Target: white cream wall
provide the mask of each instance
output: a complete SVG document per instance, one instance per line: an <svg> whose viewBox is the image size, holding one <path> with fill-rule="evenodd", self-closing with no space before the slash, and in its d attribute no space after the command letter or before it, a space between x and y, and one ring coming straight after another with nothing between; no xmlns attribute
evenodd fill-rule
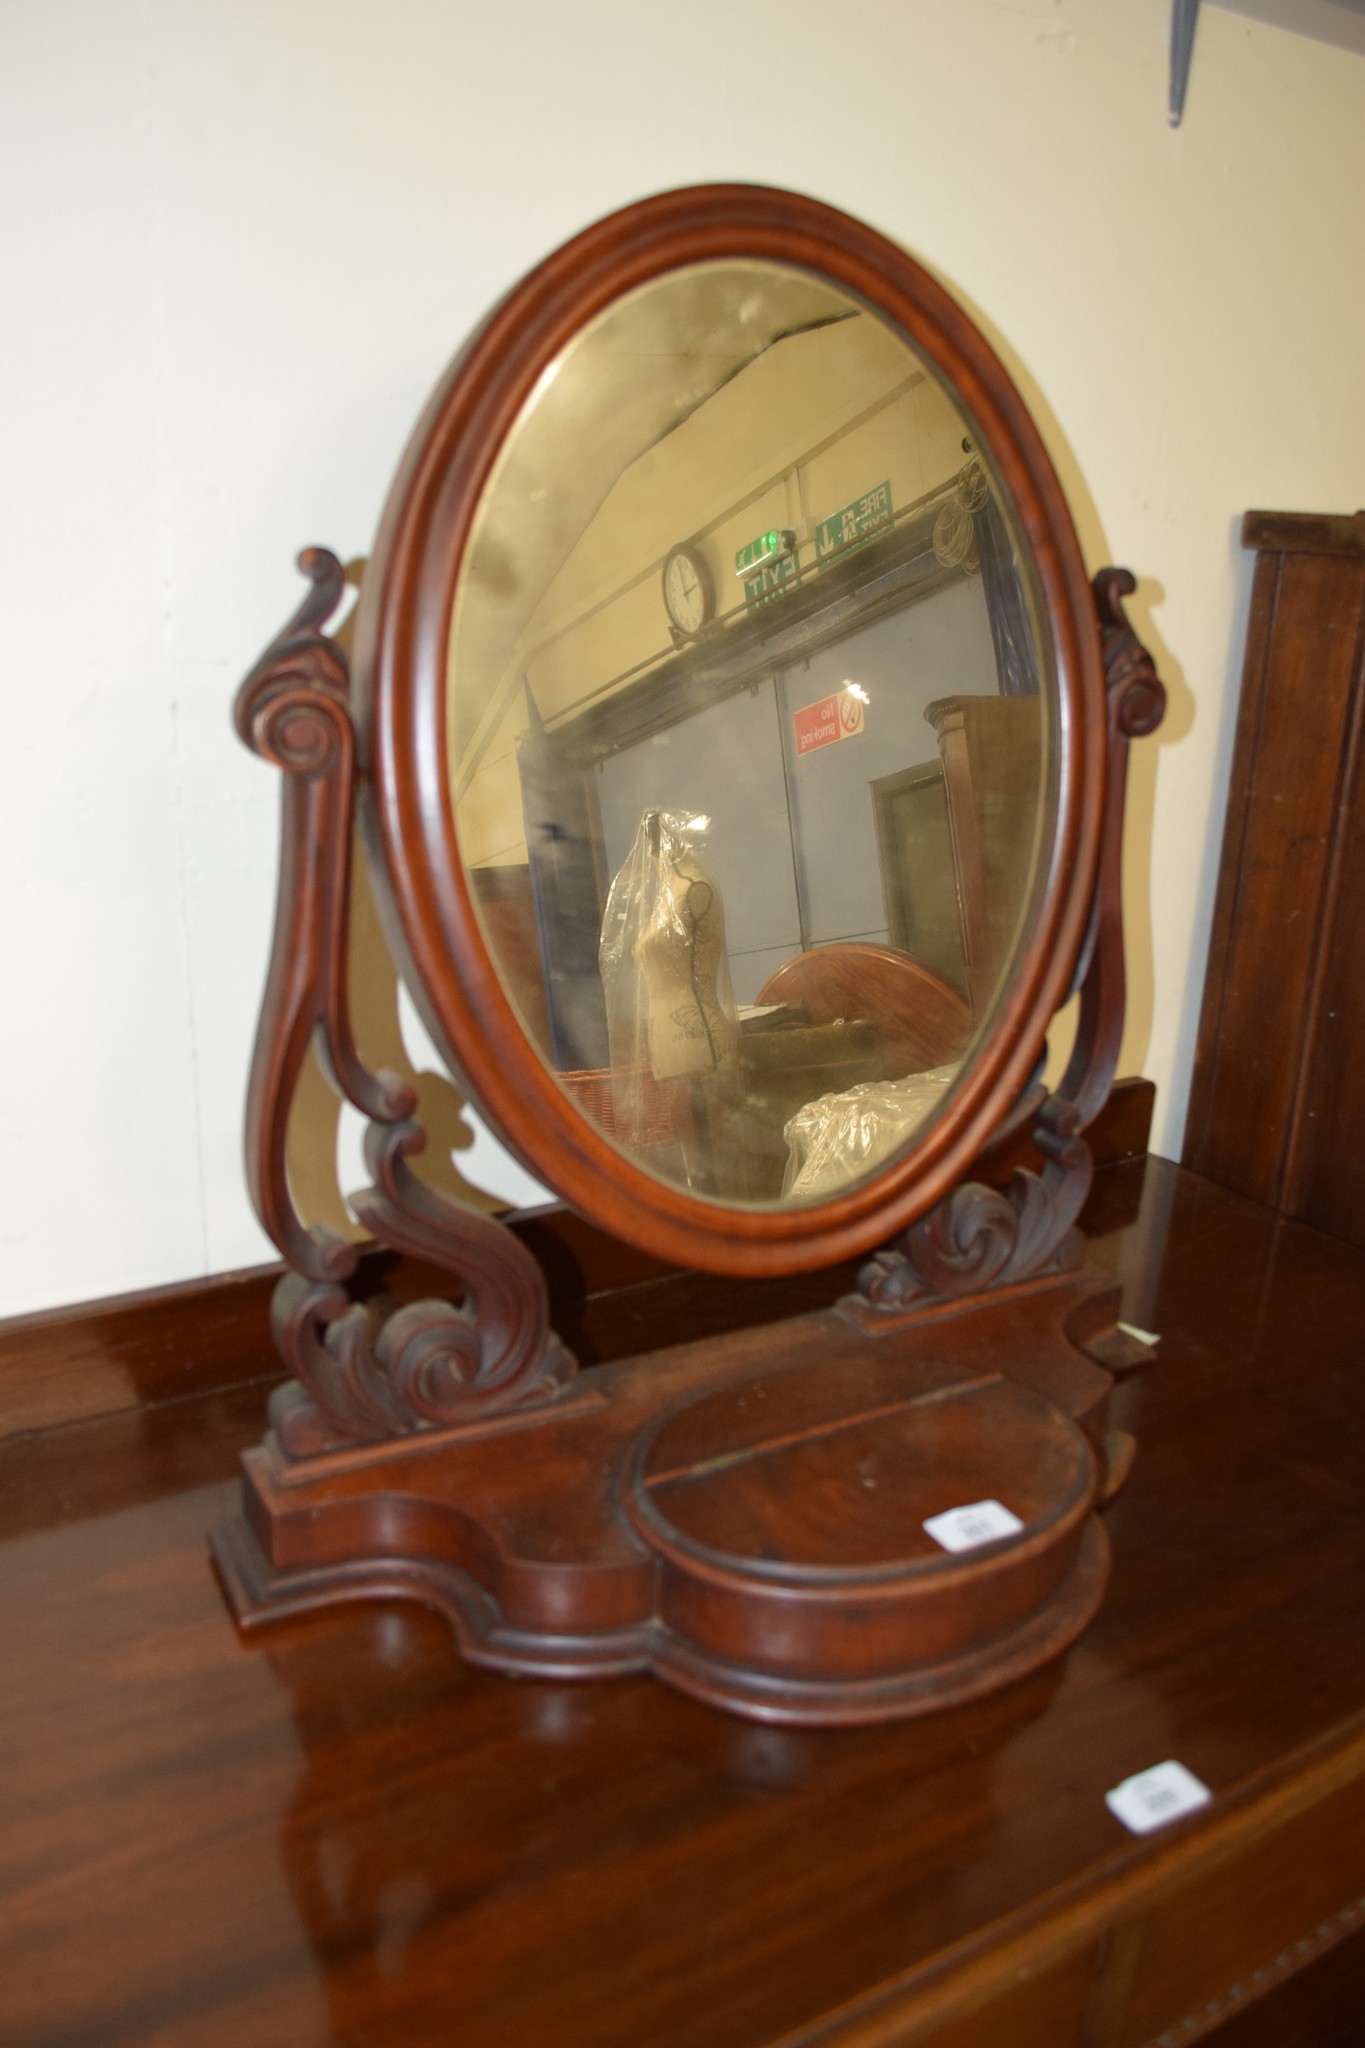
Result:
<svg viewBox="0 0 1365 2048"><path fill-rule="evenodd" d="M1164 123L1168 0L866 0L844 13L803 0L751 0L738 30L732 5L694 0L685 13L613 0L503 7L440 0L8 0L0 16L0 511L5 729L0 788L10 973L0 1026L5 1094L0 1313L171 1280L267 1257L241 1187L238 1113L274 891L275 779L229 736L230 692L298 597L291 556L307 540L364 553L404 436L446 358L494 297L561 238L649 189L721 176L789 183L865 216L934 265L1000 338L1064 473L1090 562L1129 561L1144 577L1137 616L1160 652L1174 702L1163 740L1139 755L1132 878L1138 995L1124 1061L1160 1082L1158 1147L1178 1150L1198 1006L1248 583L1235 529L1246 505L1351 510L1364 497L1365 61L1215 9L1203 10L1183 129Z"/></svg>

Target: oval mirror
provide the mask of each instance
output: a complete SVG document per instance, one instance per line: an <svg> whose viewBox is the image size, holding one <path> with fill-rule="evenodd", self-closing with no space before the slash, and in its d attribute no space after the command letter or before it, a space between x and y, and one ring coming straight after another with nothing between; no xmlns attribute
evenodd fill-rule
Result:
<svg viewBox="0 0 1365 2048"><path fill-rule="evenodd" d="M1103 735L1096 639L1080 552L1047 456L1005 371L960 309L900 250L815 202L749 188L715 188L652 200L580 237L512 293L454 368L419 429L395 488L362 604L356 661L368 712L373 818L393 923L427 1022L501 1135L539 1176L610 1228L691 1264L770 1272L829 1260L874 1243L937 1199L999 1124L1036 1069L1050 1016L1070 985L1093 881Z"/></svg>

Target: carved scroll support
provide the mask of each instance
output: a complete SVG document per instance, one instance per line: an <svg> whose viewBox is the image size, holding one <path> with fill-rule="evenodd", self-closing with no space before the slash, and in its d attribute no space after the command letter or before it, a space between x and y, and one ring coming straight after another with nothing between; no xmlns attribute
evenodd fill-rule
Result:
<svg viewBox="0 0 1365 2048"><path fill-rule="evenodd" d="M1133 593L1137 583L1129 570L1108 566L1095 576L1093 586L1100 629L1107 702L1107 762L1105 800L1097 881L1089 928L1075 980L1081 999L1075 1047L1057 1093L1077 1107L1079 1130L1087 1127L1107 1099L1116 1071L1124 1022L1126 990L1122 920L1122 845L1130 742L1156 732L1164 715L1167 697L1151 655L1127 621L1122 600Z"/></svg>
<svg viewBox="0 0 1365 2048"><path fill-rule="evenodd" d="M1125 978L1122 920L1122 837L1130 741L1156 731L1165 710L1165 692L1152 658L1125 617L1122 600L1137 588L1129 570L1101 569L1093 584L1105 679L1107 715L1106 785L1095 891L1074 985L1080 996L1076 1041L1059 1089L1045 1098L1035 1084L1024 1098L1038 1117L1032 1137L1045 1162L1041 1173L1018 1168L1007 1194L973 1182L963 1183L864 1266L844 1310L866 1326L925 1303L1076 1269L1084 1246L1075 1225L1090 1188L1093 1167L1082 1133L1106 1101L1116 1070L1124 1022Z"/></svg>
<svg viewBox="0 0 1365 2048"><path fill-rule="evenodd" d="M347 999L348 934L356 765L347 662L339 645L320 630L341 601L345 572L330 551L308 548L298 559L313 588L246 679L235 702L235 724L244 744L283 771L280 862L274 938L248 1088L246 1150L248 1184L257 1216L292 1270L277 1288L272 1318L277 1347L297 1378L275 1394L271 1411L281 1449L293 1457L445 1427L558 1390L574 1374L574 1361L549 1329L545 1285L537 1263L505 1227L425 1187L406 1162L425 1145L411 1087L386 1070L370 1073L356 1049ZM357 1265L357 1249L329 1229L309 1226L297 1211L287 1182L286 1143L290 1111L310 1045L337 1093L370 1119L365 1156L375 1184L351 1200L358 1218L380 1242L442 1265L455 1276L461 1302L424 1301L392 1311L351 1302L344 1284Z"/></svg>

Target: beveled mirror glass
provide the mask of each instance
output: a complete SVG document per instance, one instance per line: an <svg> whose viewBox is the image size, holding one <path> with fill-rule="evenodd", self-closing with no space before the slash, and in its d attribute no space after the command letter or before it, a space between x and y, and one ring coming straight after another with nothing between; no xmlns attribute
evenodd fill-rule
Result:
<svg viewBox="0 0 1365 2048"><path fill-rule="evenodd" d="M548 362L506 436L478 503L454 594L446 694L447 764L460 857L491 960L527 1036L573 1107L643 1171L709 1202L765 1208L828 1201L880 1170L939 1117L990 1031L1029 931L1055 829L1059 785L1055 675L1030 554L977 424L925 355L861 298L796 265L732 259L682 265L612 300Z"/></svg>

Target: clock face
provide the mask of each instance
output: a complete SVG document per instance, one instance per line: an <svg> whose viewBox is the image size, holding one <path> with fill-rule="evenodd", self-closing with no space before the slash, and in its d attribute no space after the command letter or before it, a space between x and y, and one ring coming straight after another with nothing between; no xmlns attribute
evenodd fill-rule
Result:
<svg viewBox="0 0 1365 2048"><path fill-rule="evenodd" d="M702 558L689 546L677 546L668 554L663 567L663 596L668 615L675 628L686 636L695 636L709 621L714 611L714 594L709 572Z"/></svg>

